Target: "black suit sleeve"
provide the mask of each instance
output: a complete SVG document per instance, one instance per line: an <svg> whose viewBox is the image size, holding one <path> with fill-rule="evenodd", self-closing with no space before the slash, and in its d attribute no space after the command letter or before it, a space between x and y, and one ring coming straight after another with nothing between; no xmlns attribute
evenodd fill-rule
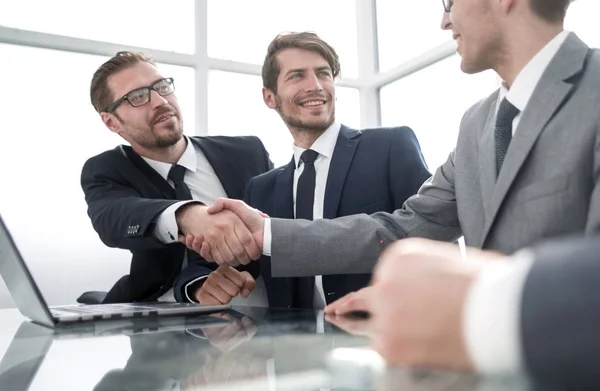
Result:
<svg viewBox="0 0 600 391"><path fill-rule="evenodd" d="M598 285L600 278L600 237L559 242L540 248L535 252L535 260L525 283L522 299L521 326L524 358L526 366L531 374L543 381L548 381L574 389L600 389L600 292Z"/></svg>
<svg viewBox="0 0 600 391"><path fill-rule="evenodd" d="M88 214L94 227L103 243L110 247L116 247L131 250L147 250L164 248L164 244L154 237L153 232L156 219L164 210L178 201L173 200L144 198L124 180L107 155L100 155L87 161L82 170L81 182L88 208Z"/></svg>
<svg viewBox="0 0 600 391"><path fill-rule="evenodd" d="M426 164L418 141L412 129L408 127L402 127L391 130L394 134L392 136L389 160L390 183L393 194L395 209L401 209L406 199L417 193L419 189L423 184L431 175Z"/></svg>

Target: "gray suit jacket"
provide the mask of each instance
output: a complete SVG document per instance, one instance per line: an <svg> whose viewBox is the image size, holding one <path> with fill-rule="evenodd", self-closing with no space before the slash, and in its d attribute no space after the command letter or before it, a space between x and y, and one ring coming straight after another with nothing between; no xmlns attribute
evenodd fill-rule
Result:
<svg viewBox="0 0 600 391"><path fill-rule="evenodd" d="M521 308L520 324L524 362L529 372L539 380L573 389L596 390L600 389L600 372L597 367L600 362L600 292L597 285L600 280L600 236L591 238L557 242L537 248L534 252L534 262L524 285Z"/></svg>
<svg viewBox="0 0 600 391"><path fill-rule="evenodd" d="M272 273L274 277L346 273L365 273L370 272L382 249L394 240L409 237L422 237L453 242L463 234L467 245L510 253L543 239L571 233L593 233L600 228L600 189L598 178L600 174L600 52L589 48L571 32L545 71L520 119L519 126L509 148L500 175L496 179L494 133L495 112L499 90L470 108L463 117L456 147L447 160L421 188L417 194L407 200L402 208L391 213L362 214L335 219L313 221L272 219Z"/></svg>

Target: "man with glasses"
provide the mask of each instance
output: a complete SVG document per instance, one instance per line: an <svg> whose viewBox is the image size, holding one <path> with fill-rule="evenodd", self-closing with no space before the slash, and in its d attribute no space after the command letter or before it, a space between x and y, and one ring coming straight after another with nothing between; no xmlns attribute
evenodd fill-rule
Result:
<svg viewBox="0 0 600 391"><path fill-rule="evenodd" d="M273 168L262 142L257 137L187 137L183 135L183 120L176 96L174 79L162 75L152 60L139 53L120 52L96 70L91 83L91 101L106 127L123 138L130 145L122 145L93 157L86 162L82 171L81 182L93 226L106 246L130 250L133 254L130 273L119 280L104 298L85 296L78 301L89 302L101 301L106 303L163 300L175 300L172 284L175 278L195 254L178 242L179 235L190 233L200 235L214 246L220 258L246 263L261 256L259 249L245 225L233 213L209 215L205 209L219 197L242 198L244 187L249 179ZM256 284L253 279L241 279L235 288L245 292L245 284ZM255 289L253 295L259 303L265 291ZM214 269L210 263L207 268Z"/></svg>

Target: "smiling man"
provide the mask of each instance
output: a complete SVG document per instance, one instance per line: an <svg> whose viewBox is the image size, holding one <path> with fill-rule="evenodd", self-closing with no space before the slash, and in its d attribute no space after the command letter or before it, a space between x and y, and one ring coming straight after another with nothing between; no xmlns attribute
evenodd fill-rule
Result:
<svg viewBox="0 0 600 391"><path fill-rule="evenodd" d="M96 70L91 83L91 101L106 127L123 138L130 145L121 145L89 159L83 167L81 181L92 223L100 238L108 246L130 250L133 255L130 273L119 280L102 301L107 302L131 302L135 301L174 300L172 286L174 280L184 266L198 256L178 242L179 234L192 233L200 234L219 248L217 252L225 259L247 262L260 256L259 248L241 221L232 213L209 216L205 209L218 198L225 195L235 198L242 198L244 187L249 179L272 168L267 152L257 137L187 137L183 135L183 119L175 93L175 79L163 75L151 59L139 53L120 52ZM215 269L214 264L205 264L208 270ZM83 296L79 301L90 302Z"/></svg>
<svg viewBox="0 0 600 391"><path fill-rule="evenodd" d="M293 156L288 164L252 179L245 193L245 202L273 217L292 219L328 219L360 213L390 212L400 207L407 198L414 194L429 176L418 142L412 130L406 127L355 130L339 123L335 118L336 91L334 82L341 72L337 52L313 32L279 34L269 45L262 70L263 84L263 98L266 105L278 113L293 137ZM351 267L326 277L303 270L303 265L298 265L298 276L287 278L272 278L270 257L265 256L260 259L260 271L266 285L268 300L271 307L318 309L352 291L366 286L372 276L369 270L359 273ZM221 266L218 271L212 274L190 294L200 302L209 304L226 303L238 294L237 285L249 276L229 267ZM188 275L182 284L203 274L205 267L191 265L182 276ZM313 260L306 258L303 263L308 267Z"/></svg>

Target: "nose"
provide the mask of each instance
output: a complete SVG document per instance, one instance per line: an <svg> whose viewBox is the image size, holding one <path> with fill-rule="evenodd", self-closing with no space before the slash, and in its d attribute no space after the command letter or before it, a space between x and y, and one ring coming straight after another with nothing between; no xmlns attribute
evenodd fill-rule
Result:
<svg viewBox="0 0 600 391"><path fill-rule="evenodd" d="M154 90L151 90L151 103L152 107L158 107L167 104L168 102L165 97L164 97L159 94Z"/></svg>
<svg viewBox="0 0 600 391"><path fill-rule="evenodd" d="M322 83L316 74L312 73L309 77L306 78L306 84L305 88L307 92L318 91L322 91L323 89Z"/></svg>
<svg viewBox="0 0 600 391"><path fill-rule="evenodd" d="M444 30L450 30L452 26L452 23L450 17L450 13L444 11L443 16L441 23L441 29Z"/></svg>

